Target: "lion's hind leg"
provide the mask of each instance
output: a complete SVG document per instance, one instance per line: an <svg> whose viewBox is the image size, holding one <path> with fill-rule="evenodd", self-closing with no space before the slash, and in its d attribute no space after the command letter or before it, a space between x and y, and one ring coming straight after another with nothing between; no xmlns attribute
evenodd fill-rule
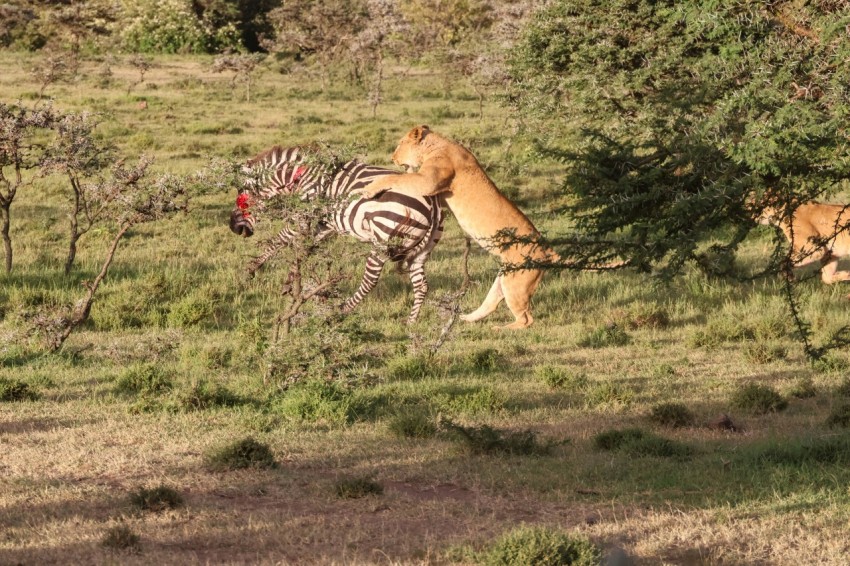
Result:
<svg viewBox="0 0 850 566"><path fill-rule="evenodd" d="M502 275L498 275L495 280L482 304L474 311L460 316L461 320L468 322L473 322L481 320L493 312L498 306L504 297L502 286Z"/></svg>
<svg viewBox="0 0 850 566"><path fill-rule="evenodd" d="M826 284L832 284L841 281L846 281L850 280L850 272L846 271L838 271L838 262L839 258L835 256L831 256L825 260L824 264L821 270L821 275L822 281Z"/></svg>
<svg viewBox="0 0 850 566"><path fill-rule="evenodd" d="M503 327L505 329L523 329L533 324L533 318L530 311L530 301L542 277L543 272L539 270L522 270L506 274L502 278L502 287L505 297L506 304L515 318L514 322Z"/></svg>

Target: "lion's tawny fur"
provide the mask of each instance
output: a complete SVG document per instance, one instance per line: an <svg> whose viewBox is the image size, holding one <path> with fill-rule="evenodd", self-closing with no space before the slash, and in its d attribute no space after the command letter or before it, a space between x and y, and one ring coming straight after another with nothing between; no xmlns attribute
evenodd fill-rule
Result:
<svg viewBox="0 0 850 566"><path fill-rule="evenodd" d="M362 193L371 196L388 189L413 195L441 195L463 230L483 247L500 258L503 264L522 264L528 259L542 263L556 261L559 257L550 248L536 242L540 235L528 218L498 190L471 152L460 145L432 131L426 126L415 127L403 137L393 154L394 163L419 171L382 177L365 188ZM542 270L534 268L508 271L498 275L482 305L462 318L468 321L477 321L492 313L503 298L516 320L505 328L525 328L531 324L530 301L542 277ZM499 236L507 232L526 241L499 246Z"/></svg>
<svg viewBox="0 0 850 566"><path fill-rule="evenodd" d="M850 272L838 270L838 261L842 258L850 256L850 229L846 229L850 221L850 205L830 204L811 201L797 207L790 218L784 218L776 207L766 207L758 218L759 223L778 226L788 239L792 249L792 257L795 267L804 267L818 262L822 263L821 272L822 281L827 284L850 280Z"/></svg>

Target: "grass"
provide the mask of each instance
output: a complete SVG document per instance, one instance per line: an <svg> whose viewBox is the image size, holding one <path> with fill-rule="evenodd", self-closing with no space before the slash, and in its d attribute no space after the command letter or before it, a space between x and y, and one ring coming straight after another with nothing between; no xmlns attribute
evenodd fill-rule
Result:
<svg viewBox="0 0 850 566"><path fill-rule="evenodd" d="M56 354L43 355L16 338L20 310L75 301L96 273L111 232L104 226L82 237L76 271L64 277L66 186L60 178L47 178L19 193L11 210L16 269L0 276L0 524L4 524L0 553L9 563L165 563L286 561L333 563L451 563L450 548L465 547L480 561L502 536L525 524L546 525L545 548L587 539L598 549L620 544L637 563L844 564L850 555L844 526L850 509L846 396L847 351L837 350L810 366L788 326L778 280L732 283L691 271L668 284L653 284L646 273L546 273L533 302L534 325L524 332L494 332L491 327L512 321L504 306L479 325L457 322L437 354L424 355L447 321L435 303L426 301L419 323L403 324L412 300L407 276L386 268L375 289L342 325L327 315L337 298L307 309L290 337L271 345L271 323L284 305L280 292L291 266L274 262L249 281L241 272L260 238L275 232L281 223L261 222L255 239L237 239L226 227L236 190L211 187L194 201L189 214L134 230L121 246L87 324ZM462 80L447 90L438 72L416 67L399 73L387 66L385 100L373 119L364 91L337 76L327 94L310 74L263 71L250 104L231 96L227 77L212 74L205 58L159 57L144 84L125 94L136 73L120 60L114 66L114 87L100 87L93 74L102 62L84 61L80 80L47 88L61 109L103 112L103 135L129 157L150 152L162 172L193 173L212 155L244 158L271 146L323 140L335 146L358 142L361 157L387 166L396 139L417 122L469 143L498 186L513 195L536 226L546 234L568 233L574 228L559 191L562 165L532 160L533 146L505 133L505 110L489 99L480 120L473 89ZM801 311L818 339L850 323L843 290L814 279L800 286ZM432 298L459 289L464 241L452 217L427 267ZM0 99L28 101L37 89L26 70L38 61L34 55L0 53ZM339 238L328 243L333 263L347 275L341 296L354 292L369 246ZM498 270L489 255L474 247L469 261L472 285L459 306L466 313L478 307ZM127 493L155 509L169 501L141 490L173 485L188 504L173 511L127 514ZM342 499L333 492L339 478L379 478L384 496ZM760 266L770 249L771 231L759 229L741 245L743 264ZM745 434L697 426L726 412ZM125 514L125 522L107 548L99 544ZM115 548L143 548L142 557L112 555ZM535 535L507 545L533 552ZM458 429L439 427L448 418Z"/></svg>

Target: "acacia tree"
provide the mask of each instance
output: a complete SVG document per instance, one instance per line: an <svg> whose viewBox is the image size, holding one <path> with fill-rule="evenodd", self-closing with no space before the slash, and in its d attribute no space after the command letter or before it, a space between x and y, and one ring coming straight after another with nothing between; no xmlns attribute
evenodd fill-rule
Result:
<svg viewBox="0 0 850 566"><path fill-rule="evenodd" d="M571 242L579 255L596 263L618 255L644 270L673 275L691 260L716 273L734 273L734 252L753 226L755 216L768 200L782 200L788 212L801 202L832 194L846 185L850 167L846 128L850 102L850 47L846 10L832 0L807 2L741 0L737 2L618 0L602 4L591 0L558 0L536 13L512 54L511 104L537 138L542 152L567 163L565 189L577 203L568 211L575 216L583 238ZM770 270L782 270L779 253Z"/></svg>
<svg viewBox="0 0 850 566"><path fill-rule="evenodd" d="M19 105L11 105L0 102L0 234L3 240L5 256L5 269L7 273L11 271L13 262L13 249L10 231L11 225L11 206L18 192L24 187L32 184L36 169L41 166L45 153L45 145L44 140L46 133L55 123L58 117L50 105L32 109Z"/></svg>
<svg viewBox="0 0 850 566"><path fill-rule="evenodd" d="M294 51L298 57L314 57L319 65L322 90L326 90L332 66L344 62L348 55L352 39L365 24L368 13L364 0L303 0L299 2L287 2L269 12L268 18L274 26L276 35L265 46L271 49Z"/></svg>
<svg viewBox="0 0 850 566"><path fill-rule="evenodd" d="M89 182L97 177L109 164L114 162L114 149L111 145L99 143L93 134L98 122L90 115L85 113L64 115L55 123L56 135L55 143L51 146L42 168L42 173L58 172L67 178L71 191L71 200L69 214L69 248L64 268L66 276L71 272L76 256L78 240L95 226L108 211L111 203L108 197L114 193L98 191L93 191Z"/></svg>
<svg viewBox="0 0 850 566"><path fill-rule="evenodd" d="M152 163L151 159L143 157L135 166L126 167L122 160L114 164L108 178L80 185L83 201L106 203L103 212L103 223L113 229L112 237L98 273L93 280L84 283L86 291L83 296L73 307L28 313L31 333L38 335L49 350L58 350L72 332L88 319L99 287L107 275L121 241L132 228L140 224L161 220L188 209L187 180L170 174L151 175L148 169Z"/></svg>
<svg viewBox="0 0 850 566"><path fill-rule="evenodd" d="M850 108L850 42L845 30L846 18L834 2L823 0L792 11L794 3L743 1L732 3L619 0L603 6L589 0L560 0L537 14L513 54L513 103L538 134L544 149L571 165L565 187L579 199L574 210L585 233L602 237L627 230L621 251L648 268L664 262L674 272L687 260L701 258L700 243L731 220L745 229L726 240L729 248L738 243L753 224L747 198L766 190L807 200L835 191L850 171L846 141L846 116Z"/></svg>

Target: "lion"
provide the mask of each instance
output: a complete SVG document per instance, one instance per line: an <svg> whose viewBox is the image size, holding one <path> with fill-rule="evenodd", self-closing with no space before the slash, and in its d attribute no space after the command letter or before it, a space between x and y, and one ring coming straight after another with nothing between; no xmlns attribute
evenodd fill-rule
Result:
<svg viewBox="0 0 850 566"><path fill-rule="evenodd" d="M779 227L791 244L791 257L794 267L801 268L821 262L821 278L825 285L850 280L850 272L838 269L838 263L841 258L850 256L850 234L848 230L850 223L850 205L820 203L816 201L809 201L798 206L789 217L784 215L779 207L769 206L764 208L756 220L761 224Z"/></svg>
<svg viewBox="0 0 850 566"><path fill-rule="evenodd" d="M458 144L430 130L428 126L423 125L414 128L403 137L392 155L393 162L404 167L407 173L388 175L374 181L358 191L369 198L389 189L413 196L441 195L463 230L480 245L501 260L502 266L537 265L554 262L560 259L555 252L539 241L540 235L529 219L508 199L500 192L470 151ZM533 319L530 309L531 299L541 280L543 273L539 268L514 269L500 271L483 302L474 312L463 315L461 319L470 322L478 321L493 313L503 299L516 320L503 328L522 329L532 325Z"/></svg>

